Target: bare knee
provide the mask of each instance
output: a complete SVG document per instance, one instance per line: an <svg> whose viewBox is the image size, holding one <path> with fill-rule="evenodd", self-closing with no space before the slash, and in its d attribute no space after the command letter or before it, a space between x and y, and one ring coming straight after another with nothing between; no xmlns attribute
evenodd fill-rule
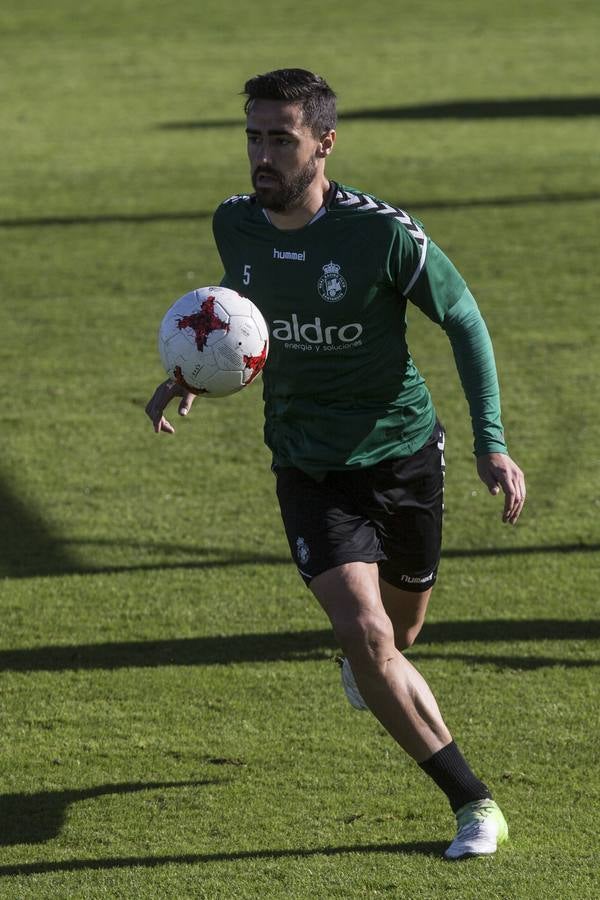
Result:
<svg viewBox="0 0 600 900"><path fill-rule="evenodd" d="M394 625L382 602L377 563L352 562L335 568L315 577L311 583L311 588L330 619L338 641L354 669L374 674L381 673L389 660L396 656L397 652L394 641Z"/></svg>
<svg viewBox="0 0 600 900"><path fill-rule="evenodd" d="M401 651L410 648L415 642L422 628L422 622L406 628L395 628L394 630L395 642L397 649Z"/></svg>
<svg viewBox="0 0 600 900"><path fill-rule="evenodd" d="M353 620L344 620L333 623L335 633L345 655L349 658L353 668L367 669L372 671L384 669L386 662L396 653L393 625L385 613L370 612L362 615Z"/></svg>

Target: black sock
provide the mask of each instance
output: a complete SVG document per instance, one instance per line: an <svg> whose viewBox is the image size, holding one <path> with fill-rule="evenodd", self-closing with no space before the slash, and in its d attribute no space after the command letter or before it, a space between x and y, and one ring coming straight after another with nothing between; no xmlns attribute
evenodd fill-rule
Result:
<svg viewBox="0 0 600 900"><path fill-rule="evenodd" d="M446 795L454 813L466 804L475 801L486 799L492 799L492 795L487 786L475 776L453 740L452 742L418 765L428 774Z"/></svg>

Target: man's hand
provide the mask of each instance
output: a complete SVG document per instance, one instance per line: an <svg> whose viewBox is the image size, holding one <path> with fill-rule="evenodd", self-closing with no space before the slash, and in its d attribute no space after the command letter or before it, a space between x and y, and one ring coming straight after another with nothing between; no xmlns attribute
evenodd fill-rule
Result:
<svg viewBox="0 0 600 900"><path fill-rule="evenodd" d="M505 499L502 520L511 524L515 524L524 505L526 494L525 482L523 473L518 466L508 455L499 453L490 453L477 457L476 463L479 476L492 495L497 495L502 489Z"/></svg>
<svg viewBox="0 0 600 900"><path fill-rule="evenodd" d="M174 397L181 397L178 409L179 415L186 416L189 411L196 395L188 391L181 385L171 380L167 380L158 386L145 408L146 413L152 421L156 433L164 432L172 434L176 431L163 414L166 407Z"/></svg>

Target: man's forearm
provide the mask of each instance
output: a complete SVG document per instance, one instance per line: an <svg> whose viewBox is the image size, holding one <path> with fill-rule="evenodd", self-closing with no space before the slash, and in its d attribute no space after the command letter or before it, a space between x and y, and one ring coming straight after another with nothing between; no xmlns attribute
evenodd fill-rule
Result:
<svg viewBox="0 0 600 900"><path fill-rule="evenodd" d="M469 405L474 437L474 451L477 456L487 453L498 452L506 453L507 449L501 419L499 388L493 349L488 330L474 299L467 288L459 301L447 314L442 325L450 340L461 382Z"/></svg>

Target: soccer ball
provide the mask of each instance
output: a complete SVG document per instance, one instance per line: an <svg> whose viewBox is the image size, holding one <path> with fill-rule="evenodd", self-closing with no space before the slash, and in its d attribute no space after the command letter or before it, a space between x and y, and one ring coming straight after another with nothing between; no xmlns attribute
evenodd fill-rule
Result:
<svg viewBox="0 0 600 900"><path fill-rule="evenodd" d="M180 297L168 310L159 328L158 347L162 362L169 376L191 392L209 397L223 397L236 392L252 382L264 366L268 351L268 328L260 311L250 300L227 288L210 286L199 288Z"/></svg>

